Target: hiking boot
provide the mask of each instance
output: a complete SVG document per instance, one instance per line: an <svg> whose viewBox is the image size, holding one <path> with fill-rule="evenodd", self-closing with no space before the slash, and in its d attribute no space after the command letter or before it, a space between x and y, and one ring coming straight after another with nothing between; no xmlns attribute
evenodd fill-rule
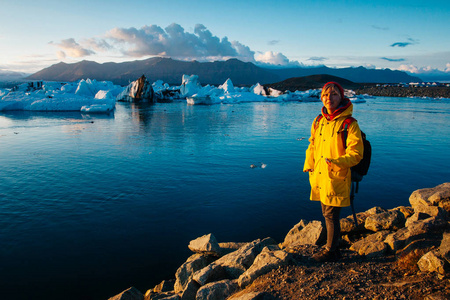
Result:
<svg viewBox="0 0 450 300"><path fill-rule="evenodd" d="M324 248L324 249L317 253L312 256L312 260L313 259L318 262L333 262L338 261L341 257L341 255L339 249L333 250L335 251L331 251L327 248Z"/></svg>

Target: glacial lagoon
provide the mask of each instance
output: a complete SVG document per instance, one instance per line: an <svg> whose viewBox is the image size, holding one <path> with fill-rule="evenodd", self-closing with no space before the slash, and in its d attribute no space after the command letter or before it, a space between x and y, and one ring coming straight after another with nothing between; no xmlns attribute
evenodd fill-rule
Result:
<svg viewBox="0 0 450 300"><path fill-rule="evenodd" d="M321 102L254 102L237 104L187 105L185 101L149 104L117 103L115 113L96 115L68 112L1 112L0 117L0 246L0 299L57 299L107 299L133 285L143 292L165 279L174 278L175 270L189 257L188 242L204 234L213 233L220 242L242 242L270 236L281 242L288 231L301 219L322 220L318 203L309 201L309 182L302 170L312 120L320 113ZM355 202L356 211L363 211L374 206L389 208L408 204L408 198L412 191L450 181L450 164L448 157L450 146L450 99L391 98L377 97L354 105L354 116L372 144L373 152L371 168L361 183ZM342 211L342 217L352 214L349 207Z"/></svg>

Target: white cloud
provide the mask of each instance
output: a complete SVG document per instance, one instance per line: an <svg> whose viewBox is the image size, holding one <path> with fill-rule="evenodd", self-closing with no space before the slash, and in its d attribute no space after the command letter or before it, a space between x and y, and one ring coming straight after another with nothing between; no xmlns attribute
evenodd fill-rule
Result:
<svg viewBox="0 0 450 300"><path fill-rule="evenodd" d="M111 30L106 34L105 39L111 40L112 44L105 42L108 45L114 45L121 48L122 53L127 56L135 57L152 56L166 56L181 59L190 59L207 60L211 58L227 58L234 57L246 61L254 61L254 52L248 47L236 41L229 41L227 37L220 38L212 34L204 25L200 24L195 25L194 33L187 32L179 24L173 23L164 29L156 25L146 26L139 29L133 27L129 28L115 28Z"/></svg>
<svg viewBox="0 0 450 300"><path fill-rule="evenodd" d="M267 52L260 54L256 56L256 61L259 63L278 66L300 66L299 62L297 61L290 61L286 56L281 53L271 51L267 51Z"/></svg>
<svg viewBox="0 0 450 300"><path fill-rule="evenodd" d="M414 65L400 65L398 69L398 70L407 72L415 74L425 74L444 73L450 73L450 63L446 63L446 67L444 70L440 70L436 68L433 68L429 66L423 67L418 67Z"/></svg>
<svg viewBox="0 0 450 300"><path fill-rule="evenodd" d="M51 42L48 44L54 45L61 49L63 49L58 52L58 57L65 57L66 55L71 57L75 57L77 58L92 55L90 54L95 54L95 52L89 49L85 49L72 38L67 39L63 40L59 43L55 43Z"/></svg>
<svg viewBox="0 0 450 300"><path fill-rule="evenodd" d="M155 25L147 25L140 28L121 28L117 27L110 30L102 37L87 38L78 43L73 38L65 39L58 43L49 42L60 49L57 53L58 59L75 58L101 53L105 54L112 53L121 53L124 58L131 57L136 58L154 56L160 56L183 60L197 60L202 61L223 60L231 58L236 58L245 62L252 62L267 66L293 67L302 65L297 61L291 61L282 53L270 51L258 54L255 60L255 51L238 41L230 41L226 36L221 38L216 36L202 24L195 25L194 32L187 32L180 24L173 23L165 28ZM271 41L273 45L280 41Z"/></svg>
<svg viewBox="0 0 450 300"><path fill-rule="evenodd" d="M445 70L444 70L446 73L450 73L450 63L447 63L446 66Z"/></svg>

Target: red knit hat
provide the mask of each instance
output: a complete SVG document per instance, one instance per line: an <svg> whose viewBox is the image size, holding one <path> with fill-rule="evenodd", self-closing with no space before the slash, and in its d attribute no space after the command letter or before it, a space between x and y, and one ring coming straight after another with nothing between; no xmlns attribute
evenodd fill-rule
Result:
<svg viewBox="0 0 450 300"><path fill-rule="evenodd" d="M321 100L323 95L323 94L326 89L327 86L330 85L334 85L339 89L341 98L343 101L346 97L344 95L344 90L340 84L336 82L335 82L331 81L333 82L328 82L323 86L321 94Z"/></svg>

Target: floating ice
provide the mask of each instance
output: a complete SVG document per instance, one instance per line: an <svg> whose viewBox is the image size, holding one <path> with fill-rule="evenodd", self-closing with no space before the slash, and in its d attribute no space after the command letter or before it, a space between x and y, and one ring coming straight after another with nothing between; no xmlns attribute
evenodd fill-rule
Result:
<svg viewBox="0 0 450 300"><path fill-rule="evenodd" d="M116 97L123 89L123 87L114 85L110 82L104 81L99 81L87 79L72 83L50 82L41 81L24 83L8 91L4 90L0 92L0 111L14 110L37 111L74 111L103 113L113 111L115 107Z"/></svg>

